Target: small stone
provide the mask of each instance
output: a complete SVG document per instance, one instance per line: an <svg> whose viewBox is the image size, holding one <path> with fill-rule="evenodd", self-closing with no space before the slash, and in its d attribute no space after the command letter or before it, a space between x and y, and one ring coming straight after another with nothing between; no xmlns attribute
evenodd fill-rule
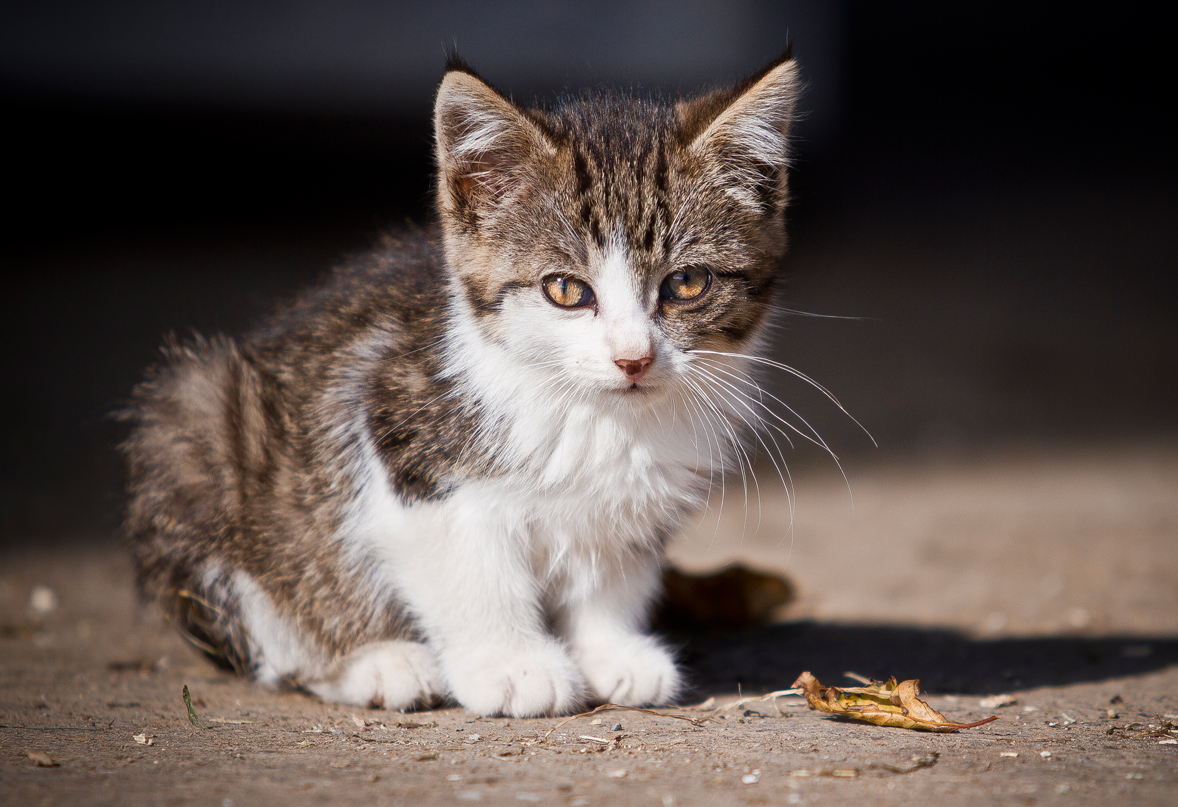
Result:
<svg viewBox="0 0 1178 807"><path fill-rule="evenodd" d="M981 626L982 632L993 634L999 633L1004 630L1007 624L1007 618L1004 613L995 611L989 614L983 621Z"/></svg>
<svg viewBox="0 0 1178 807"><path fill-rule="evenodd" d="M51 758L49 754L43 751L35 750L29 750L25 753L31 761L38 767L59 767L60 764L55 760Z"/></svg>
<svg viewBox="0 0 1178 807"><path fill-rule="evenodd" d="M1052 755L1050 751L1045 750L1040 752L1040 756L1045 759L1050 758Z"/></svg>
<svg viewBox="0 0 1178 807"><path fill-rule="evenodd" d="M612 778L623 778L627 776L627 771L623 769L607 772L607 777Z"/></svg>
<svg viewBox="0 0 1178 807"><path fill-rule="evenodd" d="M623 727L621 723L619 722L613 724L610 728L611 731L622 731Z"/></svg>
<svg viewBox="0 0 1178 807"><path fill-rule="evenodd" d="M55 591L46 585L38 584L32 590L30 595L29 606L30 610L39 616L44 616L56 611L60 603L58 596Z"/></svg>

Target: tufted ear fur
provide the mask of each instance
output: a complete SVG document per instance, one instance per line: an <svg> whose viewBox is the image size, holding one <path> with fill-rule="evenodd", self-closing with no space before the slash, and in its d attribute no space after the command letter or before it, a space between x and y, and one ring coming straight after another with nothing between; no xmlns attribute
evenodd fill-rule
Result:
<svg viewBox="0 0 1178 807"><path fill-rule="evenodd" d="M715 166L718 180L734 198L766 214L778 211L786 200L786 173L789 155L788 133L800 84L795 63L789 53L734 89L709 94L680 104L679 111L688 148L706 164Z"/></svg>
<svg viewBox="0 0 1178 807"><path fill-rule="evenodd" d="M434 114L437 157L440 179L437 202L443 220L456 217L469 224L490 213L517 190L529 174L529 164L541 155L554 153L555 148L538 123L459 62L451 65L438 91Z"/></svg>

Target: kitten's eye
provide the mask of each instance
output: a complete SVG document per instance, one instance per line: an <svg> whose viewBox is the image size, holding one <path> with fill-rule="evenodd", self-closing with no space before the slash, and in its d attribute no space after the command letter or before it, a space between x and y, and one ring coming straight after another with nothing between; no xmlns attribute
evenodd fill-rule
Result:
<svg viewBox="0 0 1178 807"><path fill-rule="evenodd" d="M543 279L542 284L546 297L556 305L567 308L584 307L592 304L595 300L594 292L586 283L576 278L560 275L552 275Z"/></svg>
<svg viewBox="0 0 1178 807"><path fill-rule="evenodd" d="M712 278L710 270L702 266L692 266L672 273L666 277L661 286L660 293L663 299L683 302L693 300L699 297L709 288Z"/></svg>

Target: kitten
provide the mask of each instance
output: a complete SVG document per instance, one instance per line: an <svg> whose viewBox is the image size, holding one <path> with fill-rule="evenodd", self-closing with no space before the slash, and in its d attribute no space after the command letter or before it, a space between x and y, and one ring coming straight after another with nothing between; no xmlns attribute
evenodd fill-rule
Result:
<svg viewBox="0 0 1178 807"><path fill-rule="evenodd" d="M670 651L644 631L659 585L664 545L738 455L752 411L741 395L770 313L785 246L787 133L799 81L788 54L737 87L678 102L602 92L567 98L549 109L526 108L506 99L456 58L449 63L435 106L438 231L393 237L292 302L239 342L221 336L166 348L167 360L138 387L126 416L135 425L124 447L129 467L128 532L144 593L156 599L183 634L215 660L271 686L290 680L330 701L404 709L449 697L475 713L522 716L567 712L590 700L651 705L673 701L683 681Z"/></svg>

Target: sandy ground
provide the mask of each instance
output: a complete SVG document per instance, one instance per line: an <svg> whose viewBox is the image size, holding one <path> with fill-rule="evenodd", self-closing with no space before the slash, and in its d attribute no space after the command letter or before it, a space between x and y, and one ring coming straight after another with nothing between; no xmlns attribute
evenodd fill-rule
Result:
<svg viewBox="0 0 1178 807"><path fill-rule="evenodd" d="M675 561L686 570L712 569L734 560L788 575L800 593L775 624L753 630L673 636L695 685L684 706L715 696L717 705L788 686L805 669L830 684L853 685L842 673L920 678L933 706L959 722L999 714L995 723L953 735L934 735L832 721L790 697L720 710L673 709L696 722L623 710L575 719L481 719L454 708L405 715L322 704L296 692L266 692L206 665L152 613L136 610L126 559L108 538L7 550L0 560L0 804L447 804L451 803L596 805L1000 803L1173 804L1178 787L1178 736L1167 729L1178 709L1178 444L1160 443L1065 449L1002 449L972 458L901 461L849 468L850 486L828 468L799 473L793 515L782 486L761 473L760 495L730 483L722 518L704 520L674 548ZM180 696L187 684L205 728L191 726ZM1015 704L983 709L980 697L1008 693ZM54 604L37 586L53 589L58 607L37 613L29 603ZM41 768L27 752L42 752L54 766Z"/></svg>

